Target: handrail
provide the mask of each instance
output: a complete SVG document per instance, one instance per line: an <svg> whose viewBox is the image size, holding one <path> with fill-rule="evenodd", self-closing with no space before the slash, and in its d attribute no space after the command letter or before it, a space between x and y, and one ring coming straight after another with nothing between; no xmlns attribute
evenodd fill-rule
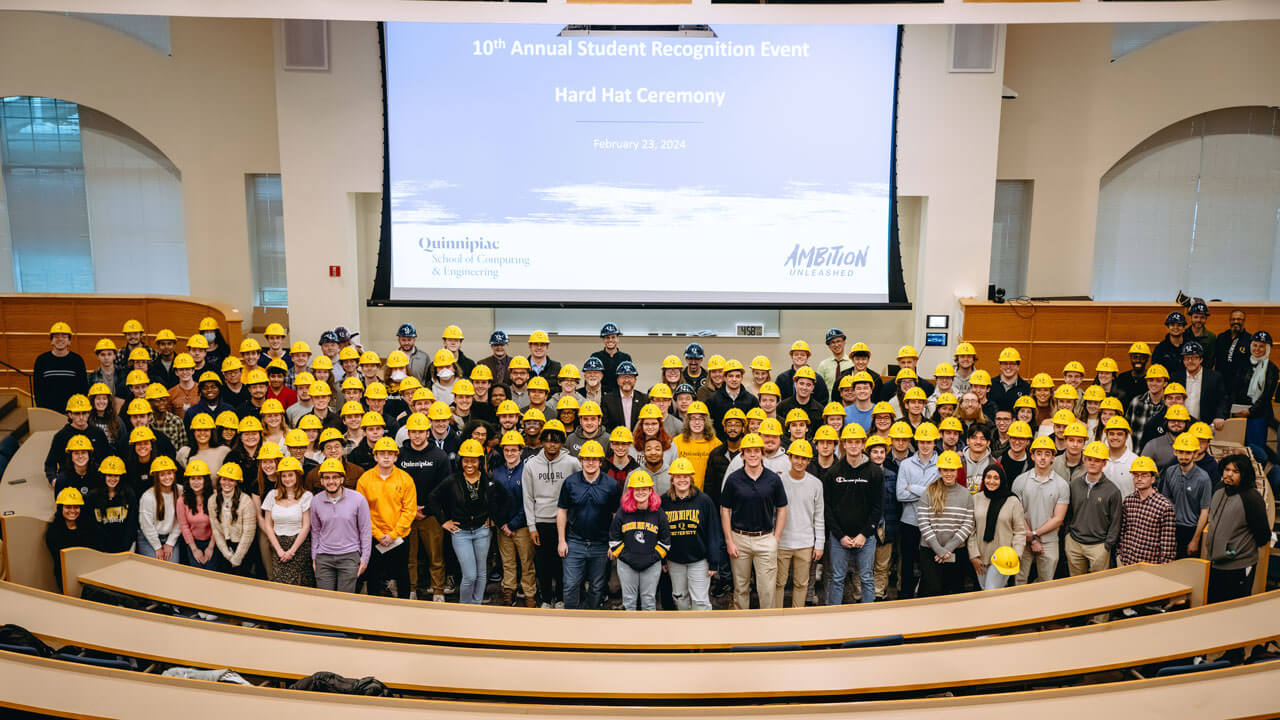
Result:
<svg viewBox="0 0 1280 720"><path fill-rule="evenodd" d="M25 391L18 387L10 388L16 391L23 393L34 402L34 373L29 373L19 368L14 366L0 358L0 365L22 376L26 379L27 387Z"/></svg>

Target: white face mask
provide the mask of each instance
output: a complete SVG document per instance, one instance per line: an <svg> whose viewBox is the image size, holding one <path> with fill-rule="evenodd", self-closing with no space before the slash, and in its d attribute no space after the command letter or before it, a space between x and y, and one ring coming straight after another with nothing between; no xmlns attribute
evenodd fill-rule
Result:
<svg viewBox="0 0 1280 720"><path fill-rule="evenodd" d="M437 371L437 377L442 380L447 380L453 377L453 373L452 369L448 368L444 368Z"/></svg>
<svg viewBox="0 0 1280 720"><path fill-rule="evenodd" d="M210 341L214 340L216 336L216 332L212 331L207 331L203 333L206 340Z"/></svg>
<svg viewBox="0 0 1280 720"><path fill-rule="evenodd" d="M400 369L395 369L391 374L391 379L398 381L405 379L407 377L407 373Z"/></svg>

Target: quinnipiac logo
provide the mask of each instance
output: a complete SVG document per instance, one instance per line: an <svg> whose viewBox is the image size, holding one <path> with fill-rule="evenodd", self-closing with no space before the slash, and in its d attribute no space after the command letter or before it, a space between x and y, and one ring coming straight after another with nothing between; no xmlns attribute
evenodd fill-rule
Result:
<svg viewBox="0 0 1280 720"><path fill-rule="evenodd" d="M825 246L810 245L806 247L797 242L785 258L783 267L791 277L851 277L867 265L869 246L858 248L847 248L843 245Z"/></svg>
<svg viewBox="0 0 1280 720"><path fill-rule="evenodd" d="M418 242L419 248L428 253L432 253L437 250L461 250L472 252L479 250L499 250L501 241L493 240L487 240L482 237L474 240L468 236L461 239L451 239L421 237Z"/></svg>

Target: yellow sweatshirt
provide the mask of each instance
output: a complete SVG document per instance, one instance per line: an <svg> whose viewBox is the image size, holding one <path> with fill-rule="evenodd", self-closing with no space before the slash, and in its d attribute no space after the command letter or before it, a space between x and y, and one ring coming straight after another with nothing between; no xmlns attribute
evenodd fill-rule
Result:
<svg viewBox="0 0 1280 720"><path fill-rule="evenodd" d="M673 441L677 449L678 457L683 457L689 459L694 467L693 483L700 491L704 488L705 475L710 453L722 444L719 440L708 440L692 438L686 442L684 438L684 433L675 437Z"/></svg>
<svg viewBox="0 0 1280 720"><path fill-rule="evenodd" d="M357 482L356 490L367 499L370 510L372 535L375 541L385 535L402 538L407 537L417 510L416 487L410 475L398 467L392 469L391 475L384 480L376 467L365 472Z"/></svg>

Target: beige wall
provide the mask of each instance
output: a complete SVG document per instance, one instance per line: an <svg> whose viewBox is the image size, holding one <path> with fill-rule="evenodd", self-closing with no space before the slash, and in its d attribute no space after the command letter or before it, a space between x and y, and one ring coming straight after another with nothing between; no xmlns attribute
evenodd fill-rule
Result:
<svg viewBox="0 0 1280 720"><path fill-rule="evenodd" d="M181 172L191 294L226 301L247 313L254 297L247 241L245 174L280 172L276 132L276 105L271 66L273 54L271 21L245 20L172 19L173 56L166 56L122 34L88 22L53 14L0 12L0 95L31 95L55 97L86 105L120 120L153 142ZM7 253L2 267L11 274Z"/></svg>
<svg viewBox="0 0 1280 720"><path fill-rule="evenodd" d="M1134 146L1152 134L1181 119L1217 108L1251 105L1280 105L1280 76L1273 69L1280 66L1280 22L1244 22L1201 25L1160 41L1111 63L1111 25L1033 25L1008 27L1005 84L1019 93L1018 99L1005 101L1000 126L998 178L1034 181L1027 288L1031 296L1089 295L1091 291L1099 182L1103 174Z"/></svg>

